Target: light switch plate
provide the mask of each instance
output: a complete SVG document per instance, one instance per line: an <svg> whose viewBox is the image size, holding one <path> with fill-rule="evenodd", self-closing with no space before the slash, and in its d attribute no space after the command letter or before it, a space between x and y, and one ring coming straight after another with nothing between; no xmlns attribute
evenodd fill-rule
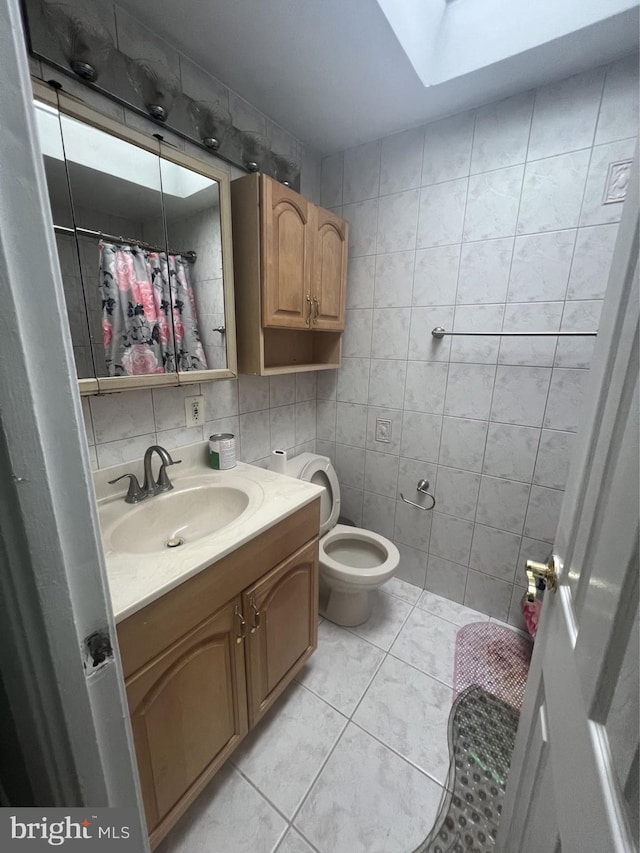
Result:
<svg viewBox="0 0 640 853"><path fill-rule="evenodd" d="M195 427L203 425L205 421L205 413L204 396L200 395L196 396L190 396L185 398L185 420L187 428Z"/></svg>
<svg viewBox="0 0 640 853"><path fill-rule="evenodd" d="M376 425L375 440L379 442L390 443L392 434L392 423L389 419L376 418Z"/></svg>

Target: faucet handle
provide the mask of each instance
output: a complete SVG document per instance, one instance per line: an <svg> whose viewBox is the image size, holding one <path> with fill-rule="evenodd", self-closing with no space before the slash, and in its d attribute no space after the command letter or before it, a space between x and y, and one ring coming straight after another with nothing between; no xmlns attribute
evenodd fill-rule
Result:
<svg viewBox="0 0 640 853"><path fill-rule="evenodd" d="M114 484L127 477L129 478L129 487L126 495L124 499L127 503L135 504L145 499L147 495L140 485L136 475L132 473L126 473L108 482L110 484Z"/></svg>

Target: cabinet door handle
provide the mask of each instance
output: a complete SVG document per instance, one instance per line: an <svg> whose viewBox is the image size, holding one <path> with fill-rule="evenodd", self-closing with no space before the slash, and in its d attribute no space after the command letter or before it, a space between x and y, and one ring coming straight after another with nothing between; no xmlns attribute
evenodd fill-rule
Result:
<svg viewBox="0 0 640 853"><path fill-rule="evenodd" d="M306 321L306 325L310 327L311 326L312 314L313 307L311 298L309 292L306 295L306 301L309 307L308 314Z"/></svg>
<svg viewBox="0 0 640 853"><path fill-rule="evenodd" d="M250 631L251 634L255 634L257 628L259 627L261 615L252 598L250 604L253 612L252 625Z"/></svg>
<svg viewBox="0 0 640 853"><path fill-rule="evenodd" d="M240 625L240 633L236 637L236 643L239 644L243 641L246 635L246 623L240 611L238 606L236 604L235 611L235 615L238 617Z"/></svg>
<svg viewBox="0 0 640 853"><path fill-rule="evenodd" d="M313 319L316 321L319 315L319 304L320 306L319 300L317 296L316 295L313 299L314 309L314 315Z"/></svg>

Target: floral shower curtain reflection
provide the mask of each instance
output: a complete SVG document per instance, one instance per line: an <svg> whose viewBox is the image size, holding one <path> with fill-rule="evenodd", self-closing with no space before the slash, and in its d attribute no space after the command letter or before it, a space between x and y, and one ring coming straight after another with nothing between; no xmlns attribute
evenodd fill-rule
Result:
<svg viewBox="0 0 640 853"><path fill-rule="evenodd" d="M189 279L188 264L181 256L149 251L133 245L117 245L100 241L100 284L102 292L102 330L108 376L120 376L163 373L206 369L207 365L199 333L194 295Z"/></svg>

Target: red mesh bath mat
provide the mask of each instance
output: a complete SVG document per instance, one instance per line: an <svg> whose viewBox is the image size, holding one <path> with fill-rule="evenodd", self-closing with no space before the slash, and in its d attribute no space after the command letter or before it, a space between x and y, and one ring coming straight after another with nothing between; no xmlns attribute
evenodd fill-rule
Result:
<svg viewBox="0 0 640 853"><path fill-rule="evenodd" d="M458 631L456 638L454 689L456 696L471 685L478 685L506 702L519 711L521 707L529 668L533 644L530 639L507 628L488 622L467 624Z"/></svg>

